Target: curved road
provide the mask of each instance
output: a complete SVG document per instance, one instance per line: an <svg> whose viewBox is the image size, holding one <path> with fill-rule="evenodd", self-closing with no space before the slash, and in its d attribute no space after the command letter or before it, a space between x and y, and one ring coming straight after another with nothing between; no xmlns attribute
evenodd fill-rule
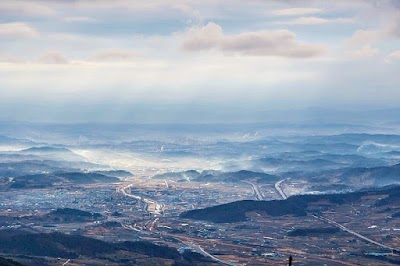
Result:
<svg viewBox="0 0 400 266"><path fill-rule="evenodd" d="M165 206L165 204L160 204L156 201L152 199L147 198L129 193L128 194L126 190L131 187L132 187L133 184L131 184L126 186L119 190L126 196L131 197L136 199L140 201L141 200L147 204L148 205L154 205L154 211L152 212L148 212L154 215L159 215L163 213Z"/></svg>
<svg viewBox="0 0 400 266"><path fill-rule="evenodd" d="M156 210L162 212L165 206L164 204L158 204L155 200L149 199L136 195L128 193L126 190L132 186L134 184L130 184L118 190L126 196L134 198L138 200L141 200L148 204L156 204ZM235 264L221 260L211 254L207 252L200 246L196 244L192 243L188 244L180 240L183 243L187 245L192 249L197 252L205 256L210 258L215 261L225 265L235 266L237 264ZM159 218L157 216L154 220L150 220L146 223L146 227L150 232L156 229L156 225ZM133 227L128 225L124 225L122 224L123 227L127 229L133 230L144 233L144 232ZM257 192L262 196L257 187L253 184L252 184L255 191L259 191ZM166 185L168 185L166 181Z"/></svg>
<svg viewBox="0 0 400 266"><path fill-rule="evenodd" d="M189 243L188 246L195 251L205 256L210 258L215 261L225 265L235 266L237 264L229 263L231 262L226 262L217 258L204 250L201 246L198 245L193 243Z"/></svg>
<svg viewBox="0 0 400 266"><path fill-rule="evenodd" d="M258 201L263 201L264 199L264 197L258 188L257 185L249 181L241 181L244 183L251 185Z"/></svg>

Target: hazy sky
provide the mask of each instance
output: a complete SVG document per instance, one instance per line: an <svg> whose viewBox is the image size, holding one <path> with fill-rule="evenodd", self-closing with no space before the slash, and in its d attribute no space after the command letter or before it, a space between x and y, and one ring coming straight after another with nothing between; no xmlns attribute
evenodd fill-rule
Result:
<svg viewBox="0 0 400 266"><path fill-rule="evenodd" d="M199 1L181 0L58 0L0 0L0 120L74 122L78 121L195 122L221 121L225 122L267 120L264 116L268 110L299 109L318 106L337 108L344 106L361 106L371 108L391 108L399 106L400 93L400 1L394 0L345 0L275 1L264 0L232 1L206 0Z"/></svg>

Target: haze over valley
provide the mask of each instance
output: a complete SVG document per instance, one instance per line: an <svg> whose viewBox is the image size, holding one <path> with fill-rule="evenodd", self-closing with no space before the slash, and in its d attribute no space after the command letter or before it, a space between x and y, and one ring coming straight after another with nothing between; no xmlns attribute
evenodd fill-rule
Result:
<svg viewBox="0 0 400 266"><path fill-rule="evenodd" d="M232 0L228 1L160 0L85 0L63 1L37 0L0 0L0 266L126 266L130 265L151 266L266 265L313 266L400 265L400 0Z"/></svg>

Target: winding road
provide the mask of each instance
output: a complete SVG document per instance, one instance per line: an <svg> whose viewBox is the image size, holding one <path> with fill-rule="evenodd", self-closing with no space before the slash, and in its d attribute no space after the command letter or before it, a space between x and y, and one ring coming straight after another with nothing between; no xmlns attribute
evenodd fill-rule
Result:
<svg viewBox="0 0 400 266"><path fill-rule="evenodd" d="M163 214L164 208L165 208L165 204L160 204L156 201L152 199L147 198L129 193L126 190L131 187L133 186L133 184L129 184L121 189L120 190L125 196L134 198L140 201L140 200L146 203L148 206L153 205L154 207L154 211L149 211L149 209L151 208L147 207L147 211L152 214L155 215L159 215Z"/></svg>

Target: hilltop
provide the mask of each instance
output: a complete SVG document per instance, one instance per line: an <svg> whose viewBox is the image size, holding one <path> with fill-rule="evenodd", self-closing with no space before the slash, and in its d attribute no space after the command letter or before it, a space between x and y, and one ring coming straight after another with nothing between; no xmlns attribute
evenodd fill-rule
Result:
<svg viewBox="0 0 400 266"><path fill-rule="evenodd" d="M282 216L286 215L301 216L306 216L308 212L317 212L322 211L324 207L331 205L338 205L349 204L355 202L360 201L362 197L369 195L383 195L388 196L376 202L377 205L394 204L400 204L400 186L396 186L375 190L354 192L342 194L308 195L300 195L292 196L285 200L259 201L248 200L238 201L226 204L206 208L187 211L182 213L179 217L196 220L203 220L218 223L228 223L244 221L248 219L246 215L251 212L260 212L270 216ZM313 206L319 206L317 209Z"/></svg>

